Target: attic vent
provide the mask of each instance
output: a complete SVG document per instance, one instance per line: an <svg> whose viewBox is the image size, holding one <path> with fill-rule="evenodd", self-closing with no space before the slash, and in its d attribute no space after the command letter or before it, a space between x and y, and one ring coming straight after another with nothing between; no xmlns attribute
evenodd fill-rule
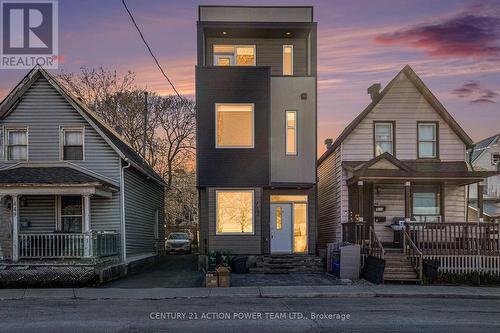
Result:
<svg viewBox="0 0 500 333"><path fill-rule="evenodd" d="M324 143L325 143L327 150L331 148L333 144L333 140L332 138L328 138L326 139L325 139Z"/></svg>
<svg viewBox="0 0 500 333"><path fill-rule="evenodd" d="M372 102L378 98L380 94L381 85L380 83L376 83L372 85L367 89L368 94L370 94Z"/></svg>

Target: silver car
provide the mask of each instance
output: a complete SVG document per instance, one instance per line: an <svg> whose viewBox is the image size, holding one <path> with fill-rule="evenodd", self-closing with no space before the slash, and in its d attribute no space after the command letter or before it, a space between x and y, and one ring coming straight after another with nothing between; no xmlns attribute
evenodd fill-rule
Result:
<svg viewBox="0 0 500 333"><path fill-rule="evenodd" d="M169 252L184 252L191 253L191 241L188 234L184 232L173 232L175 233L170 233L166 241L166 251Z"/></svg>

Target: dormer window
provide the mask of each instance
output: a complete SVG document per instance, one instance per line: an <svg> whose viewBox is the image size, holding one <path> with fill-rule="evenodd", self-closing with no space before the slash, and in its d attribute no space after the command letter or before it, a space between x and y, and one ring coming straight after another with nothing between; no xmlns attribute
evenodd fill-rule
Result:
<svg viewBox="0 0 500 333"><path fill-rule="evenodd" d="M72 161L84 159L84 132L83 128L63 128L62 131L62 148L61 146L62 158L64 160L68 160Z"/></svg>
<svg viewBox="0 0 500 333"><path fill-rule="evenodd" d="M13 129L7 129L6 134L7 139L6 146L7 156L7 160L14 161L19 161L28 160L28 136L26 128L17 128Z"/></svg>
<svg viewBox="0 0 500 333"><path fill-rule="evenodd" d="M214 45L213 49L214 59L214 66L256 66L256 59L255 52L256 48L255 45Z"/></svg>
<svg viewBox="0 0 500 333"><path fill-rule="evenodd" d="M394 156L394 127L395 127L393 122L374 122L374 143L375 157L387 152Z"/></svg>

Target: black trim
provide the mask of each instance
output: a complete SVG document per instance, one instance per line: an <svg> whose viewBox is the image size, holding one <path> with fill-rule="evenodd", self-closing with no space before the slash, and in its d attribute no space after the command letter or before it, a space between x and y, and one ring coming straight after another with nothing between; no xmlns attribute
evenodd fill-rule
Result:
<svg viewBox="0 0 500 333"><path fill-rule="evenodd" d="M440 160L440 151L439 146L440 144L439 139L440 141L439 130L440 130L439 125L439 121L417 121L417 159L420 160ZM421 157L420 154L420 149L419 126L422 124L434 124L436 129L436 134L435 132L436 140L435 138L436 145L435 149L437 150L435 152L436 156L434 157Z"/></svg>
<svg viewBox="0 0 500 333"><path fill-rule="evenodd" d="M392 150L393 150L391 154L392 156L396 157L396 121L386 120L388 121L380 120L375 120L377 121L373 121L373 158L377 157L376 152L376 125L379 124L386 124L390 123L392 126Z"/></svg>

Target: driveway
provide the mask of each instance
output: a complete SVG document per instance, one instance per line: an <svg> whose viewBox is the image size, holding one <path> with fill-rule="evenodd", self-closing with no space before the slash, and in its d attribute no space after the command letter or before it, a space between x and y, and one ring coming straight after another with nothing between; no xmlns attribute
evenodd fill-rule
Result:
<svg viewBox="0 0 500 333"><path fill-rule="evenodd" d="M178 254L176 255L168 255L165 261L146 271L104 284L102 287L109 288L167 288L190 287L201 287L203 280L203 274L197 270L198 267L197 254Z"/></svg>

